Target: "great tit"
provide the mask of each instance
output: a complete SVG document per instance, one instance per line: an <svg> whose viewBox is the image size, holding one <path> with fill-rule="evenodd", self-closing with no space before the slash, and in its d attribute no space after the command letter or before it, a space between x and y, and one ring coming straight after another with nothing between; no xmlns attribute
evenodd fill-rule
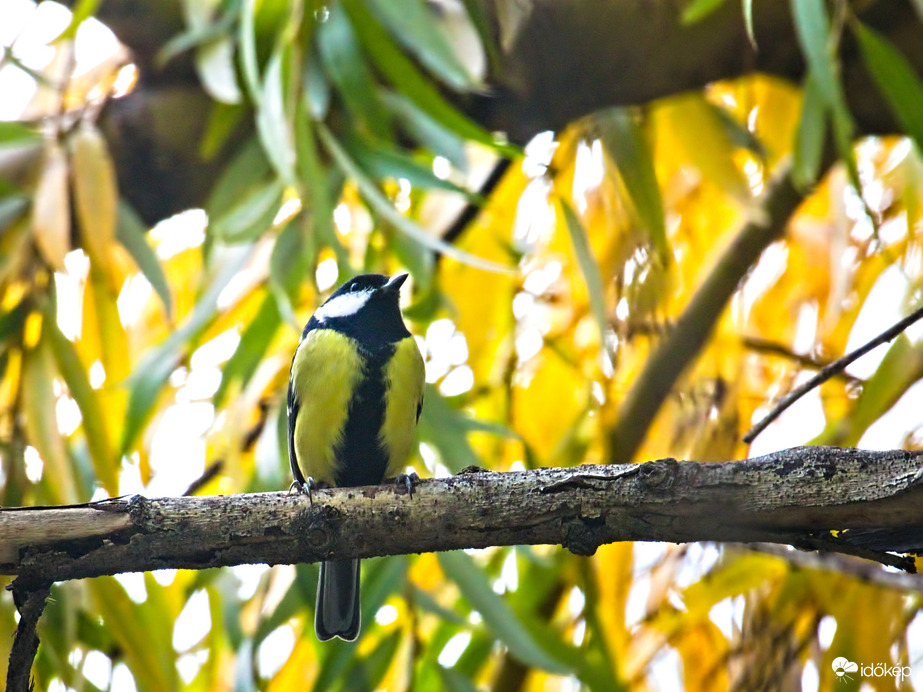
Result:
<svg viewBox="0 0 923 692"><path fill-rule="evenodd" d="M375 485L400 473L411 451L414 431L421 412L424 388L424 364L419 349L403 321L399 305L399 291L408 274L400 274L390 278L379 274L365 274L352 278L337 289L307 322L291 365L287 404L289 435L289 457L295 485L309 494L312 487ZM315 616L315 631L321 642L335 636L350 642L357 637L360 628L359 559L323 561L321 565Z"/></svg>

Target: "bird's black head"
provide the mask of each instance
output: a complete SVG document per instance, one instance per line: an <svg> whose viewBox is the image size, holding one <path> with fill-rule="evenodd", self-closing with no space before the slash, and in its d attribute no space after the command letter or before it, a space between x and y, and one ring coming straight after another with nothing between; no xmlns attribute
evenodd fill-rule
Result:
<svg viewBox="0 0 923 692"><path fill-rule="evenodd" d="M399 305L400 289L408 274L401 274L391 277L379 274L363 274L352 278L340 286L314 314L306 329L319 328L333 329L353 338L362 344L370 347L395 342L409 336L401 315Z"/></svg>

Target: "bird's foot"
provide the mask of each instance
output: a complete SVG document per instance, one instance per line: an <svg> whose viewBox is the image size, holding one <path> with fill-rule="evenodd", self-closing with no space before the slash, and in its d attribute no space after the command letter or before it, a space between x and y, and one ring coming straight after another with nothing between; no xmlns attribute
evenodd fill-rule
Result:
<svg viewBox="0 0 923 692"><path fill-rule="evenodd" d="M296 492L308 495L311 506L313 506L313 490L322 488L322 484L316 482L312 477L308 477L305 481L294 480L289 489L289 493Z"/></svg>
<svg viewBox="0 0 923 692"><path fill-rule="evenodd" d="M395 484L402 486L406 489L408 496L412 498L415 486L420 480L419 476L414 470L410 474L404 473L399 473L394 479Z"/></svg>

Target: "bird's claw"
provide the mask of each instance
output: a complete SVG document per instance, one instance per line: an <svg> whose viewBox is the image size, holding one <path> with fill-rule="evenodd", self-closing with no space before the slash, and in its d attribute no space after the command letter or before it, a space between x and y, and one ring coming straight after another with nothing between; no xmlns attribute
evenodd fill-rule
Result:
<svg viewBox="0 0 923 692"><path fill-rule="evenodd" d="M317 489L319 486L312 477L308 477L304 482L299 482L297 479L293 481L289 489L289 493L296 491L308 495L309 501L313 508L313 490Z"/></svg>
<svg viewBox="0 0 923 692"><path fill-rule="evenodd" d="M394 480L397 485L401 485L406 489L408 496L412 498L415 485L420 479L418 475L414 470L410 474L404 473L399 473Z"/></svg>

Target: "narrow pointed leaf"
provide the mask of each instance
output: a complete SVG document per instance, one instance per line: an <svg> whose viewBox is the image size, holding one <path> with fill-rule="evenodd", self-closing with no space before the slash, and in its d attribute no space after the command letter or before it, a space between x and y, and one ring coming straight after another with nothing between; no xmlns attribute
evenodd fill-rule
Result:
<svg viewBox="0 0 923 692"><path fill-rule="evenodd" d="M691 0L684 9L681 15L681 19L682 23L687 25L695 23L703 19L719 8L723 4L725 0Z"/></svg>
<svg viewBox="0 0 923 692"><path fill-rule="evenodd" d="M559 661L553 652L541 647L505 600L494 592L484 571L476 565L472 558L462 551L451 551L438 554L439 563L444 572L454 581L472 608L479 612L490 631L506 646L514 657L527 665L537 669L561 675L572 673L572 669Z"/></svg>
<svg viewBox="0 0 923 692"><path fill-rule="evenodd" d="M70 211L70 200L68 188L68 164L66 155L62 147L55 141L47 146L44 164L41 171L33 200L32 213L32 233L37 249L49 266L58 271L64 271L64 258L70 249L71 220Z"/></svg>
<svg viewBox="0 0 923 692"><path fill-rule="evenodd" d="M586 283L591 310L600 332L600 343L605 349L605 339L609 328L609 324L605 298L605 288L598 264L590 246L586 231L579 218L567 202L561 198L560 204L580 269Z"/></svg>
<svg viewBox="0 0 923 692"><path fill-rule="evenodd" d="M383 28L371 15L365 5L357 0L344 0L344 6L349 14L362 45L372 59L377 69L400 91L433 117L458 134L496 149L505 155L515 156L519 151L514 147L498 143L492 135L468 118L445 100L436 86L419 71L413 63L394 43Z"/></svg>
<svg viewBox="0 0 923 692"><path fill-rule="evenodd" d="M95 126L86 120L81 123L71 141L75 205L80 226L82 242L92 261L102 268L107 267L109 246L116 236L116 222L118 195L115 168L104 139Z"/></svg>
<svg viewBox="0 0 923 692"><path fill-rule="evenodd" d="M80 409L84 434L96 474L99 481L110 495L118 495L118 460L115 456L106 425L106 418L96 392L91 386L86 370L75 347L60 331L54 324L49 330L49 343L59 371L71 395Z"/></svg>
<svg viewBox="0 0 923 692"><path fill-rule="evenodd" d="M120 200L118 209L117 224L117 240L126 248L141 271L159 297L164 307L168 319L172 319L172 296L161 264L147 240L147 230L145 224L127 202Z"/></svg>
<svg viewBox="0 0 923 692"><path fill-rule="evenodd" d="M920 153L923 153L923 83L906 58L893 44L880 34L857 22L854 27L864 59L872 76L904 130L914 141Z"/></svg>
<svg viewBox="0 0 923 692"><path fill-rule="evenodd" d="M372 4L375 12L396 38L430 70L449 87L459 91L473 89L476 84L456 55L430 5L423 0L403 0L399 3L388 0L373 0Z"/></svg>
<svg viewBox="0 0 923 692"><path fill-rule="evenodd" d="M378 100L372 73L360 48L355 33L347 15L341 4L337 3L330 6L328 19L317 27L317 50L326 73L336 87L348 111L358 123L362 123L370 131L383 138L388 137L388 114Z"/></svg>
<svg viewBox="0 0 923 692"><path fill-rule="evenodd" d="M642 130L630 110L621 108L612 108L596 114L595 121L602 144L616 165L632 203L642 224L648 232L652 243L663 258L667 251L665 222L663 204L651 154Z"/></svg>
<svg viewBox="0 0 923 692"><path fill-rule="evenodd" d="M499 273L513 273L513 269L473 255L443 241L437 237L428 233L413 221L396 210L392 204L376 184L349 156L332 134L322 124L318 124L318 133L328 151L344 173L354 180L363 196L375 212L396 228L424 246L471 266Z"/></svg>
<svg viewBox="0 0 923 692"><path fill-rule="evenodd" d="M71 463L66 448L64 439L58 428L56 416L56 401L52 384L55 375L46 341L47 337L43 336L39 344L24 355L21 390L21 403L26 437L29 443L36 448L44 464L43 479L53 502L60 504L76 502L86 498L79 497Z"/></svg>
<svg viewBox="0 0 923 692"><path fill-rule="evenodd" d="M805 80L801 117L796 136L792 177L797 187L801 189L807 189L817 181L826 134L826 110L816 81L810 72Z"/></svg>
<svg viewBox="0 0 923 692"><path fill-rule="evenodd" d="M280 313L275 300L272 296L266 296L256 315L244 330L237 348L222 370L222 380L213 398L214 405L219 408L225 400L230 384L239 382L244 387L262 360L281 323Z"/></svg>

